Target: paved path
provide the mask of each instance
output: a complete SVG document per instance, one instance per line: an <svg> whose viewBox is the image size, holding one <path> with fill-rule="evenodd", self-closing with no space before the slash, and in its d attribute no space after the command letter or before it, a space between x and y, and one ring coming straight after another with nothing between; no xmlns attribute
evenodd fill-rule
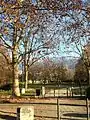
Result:
<svg viewBox="0 0 90 120"><path fill-rule="evenodd" d="M17 111L17 107L26 106L34 106L35 114L35 120L57 120L57 105L54 105L57 103L57 99L49 98L45 98L47 99L31 99L29 103L25 104L0 104L0 120L16 120L17 114L16 116ZM87 120L86 104L86 101L84 100L68 99L59 99L60 107L59 105L60 111L59 110L60 116L60 120ZM89 103L90 105L90 100Z"/></svg>

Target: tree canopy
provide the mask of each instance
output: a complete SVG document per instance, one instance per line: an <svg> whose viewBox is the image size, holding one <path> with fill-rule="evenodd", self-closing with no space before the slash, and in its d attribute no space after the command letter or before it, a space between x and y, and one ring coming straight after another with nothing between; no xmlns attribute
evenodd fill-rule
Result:
<svg viewBox="0 0 90 120"><path fill-rule="evenodd" d="M70 0L21 0L0 0L0 46L5 46L3 47L7 48L10 53L12 58L11 62L13 71L13 94L17 96L20 96L19 83L18 77L19 71L19 65L22 60L26 57L31 54L34 56L34 60L45 56L45 55L49 55L49 53L53 53L57 51L59 52L60 50L60 43L62 42L67 45L65 46L70 46L70 44L76 43L80 44L81 39L83 40L87 40L86 43L88 40L90 31L89 26L89 21L90 23L89 16L90 18L89 11L89 6L85 5L84 5L82 0L74 0L76 1Z"/></svg>

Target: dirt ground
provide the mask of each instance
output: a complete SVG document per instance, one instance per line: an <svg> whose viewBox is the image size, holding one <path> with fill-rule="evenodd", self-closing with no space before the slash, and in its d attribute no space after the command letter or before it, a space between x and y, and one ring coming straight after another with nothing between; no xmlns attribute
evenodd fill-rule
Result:
<svg viewBox="0 0 90 120"><path fill-rule="evenodd" d="M32 98L34 99L28 98L29 99L25 98L21 99L22 98L14 99L16 98L11 98L11 101L8 97L6 100L2 99L2 100L7 103L4 103L0 104L0 120L16 120L17 116L17 108L24 106L31 107L29 106L34 106L34 115L35 120L58 120L57 117L57 98ZM59 98L59 108L60 120L87 120L87 116L86 101L84 100L76 99L72 98L74 99L67 98L69 99L63 98ZM89 100L89 104L90 106L90 102ZM7 102L8 100L8 104ZM90 110L90 107L89 108Z"/></svg>

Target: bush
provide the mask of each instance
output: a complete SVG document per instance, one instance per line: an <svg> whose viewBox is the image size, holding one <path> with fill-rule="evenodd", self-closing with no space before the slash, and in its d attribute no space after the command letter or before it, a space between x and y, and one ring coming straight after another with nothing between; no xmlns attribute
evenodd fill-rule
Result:
<svg viewBox="0 0 90 120"><path fill-rule="evenodd" d="M25 83L24 82L20 82L19 85L20 88L25 88Z"/></svg>
<svg viewBox="0 0 90 120"><path fill-rule="evenodd" d="M8 83L9 84L2 85L0 88L0 90L8 90L8 91L12 89L12 84Z"/></svg>

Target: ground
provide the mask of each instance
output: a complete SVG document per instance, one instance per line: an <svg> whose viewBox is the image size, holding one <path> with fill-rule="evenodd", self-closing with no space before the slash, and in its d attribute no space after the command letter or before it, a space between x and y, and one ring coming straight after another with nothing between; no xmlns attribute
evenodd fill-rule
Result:
<svg viewBox="0 0 90 120"><path fill-rule="evenodd" d="M16 120L17 114L17 108L19 107L26 106L30 107L28 106L34 106L35 120L58 120L57 117L57 98L31 98L33 99L29 98L8 98L8 97L4 99L4 98L3 96L0 100L3 101L3 104L0 104L0 120ZM60 120L87 120L87 113L86 104L86 100L77 99L73 98L72 99L70 98L59 98L59 108ZM90 105L90 100L89 103Z"/></svg>

